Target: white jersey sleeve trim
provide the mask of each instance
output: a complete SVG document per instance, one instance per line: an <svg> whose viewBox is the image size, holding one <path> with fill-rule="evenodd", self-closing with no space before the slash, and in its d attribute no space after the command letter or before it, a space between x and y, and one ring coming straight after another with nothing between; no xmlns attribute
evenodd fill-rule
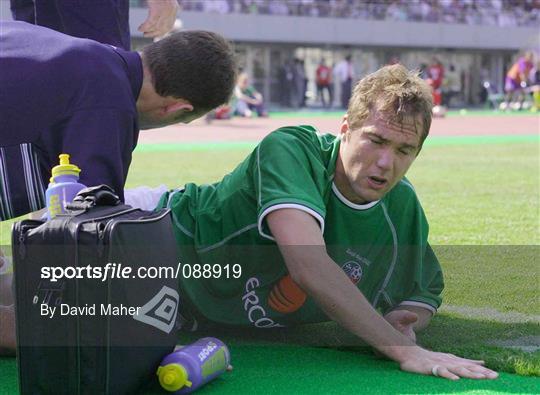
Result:
<svg viewBox="0 0 540 395"><path fill-rule="evenodd" d="M308 207L298 204L294 204L289 203L285 204L277 204L269 207L263 211L258 220L258 231L261 236L271 240L275 241L274 237L268 234L263 231L263 222L266 216L270 213L277 210L282 209L297 209L307 213L314 217L319 223L321 229L321 233L324 234L324 218L318 213L312 209Z"/></svg>
<svg viewBox="0 0 540 395"><path fill-rule="evenodd" d="M130 189L125 189L124 193L125 199L125 203L130 206L144 210L150 211L155 209L158 203L161 198L168 190L167 186L163 184L155 188L151 188L146 186L142 186Z"/></svg>
<svg viewBox="0 0 540 395"><path fill-rule="evenodd" d="M430 311L434 314L437 312L437 309L431 305L430 304L416 301L403 301L397 306L406 306L406 305L419 307L424 308Z"/></svg>

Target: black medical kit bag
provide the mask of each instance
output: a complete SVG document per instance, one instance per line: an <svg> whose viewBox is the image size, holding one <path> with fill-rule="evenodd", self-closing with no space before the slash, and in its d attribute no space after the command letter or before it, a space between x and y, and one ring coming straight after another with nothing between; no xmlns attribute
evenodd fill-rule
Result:
<svg viewBox="0 0 540 395"><path fill-rule="evenodd" d="M117 395L133 393L156 378L155 372L162 358L173 350L177 341L178 329L177 321L179 305L178 282L174 272L179 266L170 210L144 211L122 204L110 188L100 186L82 190L68 208L68 214L62 214L48 221L24 220L14 224L12 234L12 248L14 267L15 298L19 384L20 394L106 394Z"/></svg>

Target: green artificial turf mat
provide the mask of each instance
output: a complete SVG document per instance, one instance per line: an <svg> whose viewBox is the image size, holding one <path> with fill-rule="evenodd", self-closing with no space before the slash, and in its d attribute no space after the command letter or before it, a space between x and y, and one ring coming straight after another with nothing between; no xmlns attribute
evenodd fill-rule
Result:
<svg viewBox="0 0 540 395"><path fill-rule="evenodd" d="M231 350L234 369L197 391L200 394L284 394L288 393L339 394L391 394L428 394L433 393L472 394L531 394L538 393L538 379L502 373L497 380L472 380L464 379L454 382L434 377L417 375L399 371L397 364L355 351L285 345L252 345L232 344ZM0 358L0 371L2 375L0 394L4 395L17 394L16 373L16 366L14 358ZM142 393L149 395L167 394L155 384L149 383L149 388Z"/></svg>

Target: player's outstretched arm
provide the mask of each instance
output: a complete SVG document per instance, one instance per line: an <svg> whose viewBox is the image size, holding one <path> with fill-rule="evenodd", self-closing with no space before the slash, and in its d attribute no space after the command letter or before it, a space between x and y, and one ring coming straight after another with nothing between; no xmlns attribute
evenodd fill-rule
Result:
<svg viewBox="0 0 540 395"><path fill-rule="evenodd" d="M410 339L395 329L380 315L375 311L364 296L327 254L324 240L317 222L311 215L297 209L281 209L270 213L266 218L269 227L281 251L292 279L322 308L329 317L362 339L382 353L399 363L402 370L423 374L431 374L451 379L462 377L483 379L497 377L496 373L482 366L483 362L460 358L450 354L436 353L420 348Z"/></svg>

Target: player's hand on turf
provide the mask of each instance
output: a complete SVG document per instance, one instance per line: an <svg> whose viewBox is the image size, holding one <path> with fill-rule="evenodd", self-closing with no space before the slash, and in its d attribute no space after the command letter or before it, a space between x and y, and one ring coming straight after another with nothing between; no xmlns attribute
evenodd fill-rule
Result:
<svg viewBox="0 0 540 395"><path fill-rule="evenodd" d="M147 0L149 11L147 19L139 26L138 30L143 33L144 37L148 37L152 38L164 36L166 34L171 31L174 25L178 8L177 0Z"/></svg>
<svg viewBox="0 0 540 395"><path fill-rule="evenodd" d="M385 315L384 318L397 330L409 338L416 343L416 335L414 329L414 324L418 319L418 315L413 312L405 310L393 310Z"/></svg>
<svg viewBox="0 0 540 395"><path fill-rule="evenodd" d="M494 379L498 377L497 373L483 366L485 361L472 360L458 357L452 354L428 351L419 347L409 348L406 358L400 362L400 368L405 371L436 376L452 380L457 380L461 378L482 379Z"/></svg>

